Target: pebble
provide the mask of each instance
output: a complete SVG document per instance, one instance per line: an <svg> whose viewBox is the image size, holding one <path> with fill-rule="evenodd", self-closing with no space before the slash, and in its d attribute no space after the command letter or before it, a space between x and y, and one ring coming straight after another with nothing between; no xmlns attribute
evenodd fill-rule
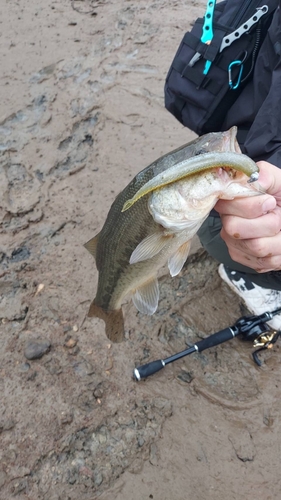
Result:
<svg viewBox="0 0 281 500"><path fill-rule="evenodd" d="M64 345L66 346L64 347L71 348L75 347L77 343L77 339L71 337L67 337Z"/></svg>
<svg viewBox="0 0 281 500"><path fill-rule="evenodd" d="M193 381L194 376L189 372L181 371L181 373L176 377L180 380L186 383L191 383L192 379Z"/></svg>
<svg viewBox="0 0 281 500"><path fill-rule="evenodd" d="M103 392L102 388L98 387L94 390L94 392L93 393L95 398L98 399L98 398L102 398L103 394Z"/></svg>
<svg viewBox="0 0 281 500"><path fill-rule="evenodd" d="M26 362L24 363L22 363L19 368L21 372L25 372L29 370L30 368L30 364Z"/></svg>
<svg viewBox="0 0 281 500"><path fill-rule="evenodd" d="M139 448L140 447L142 447L144 445L145 441L143 437L141 436L139 436L137 440Z"/></svg>
<svg viewBox="0 0 281 500"><path fill-rule="evenodd" d="M50 350L51 345L49 341L29 341L26 346L25 349L24 353L25 357L29 360L39 359L40 358Z"/></svg>

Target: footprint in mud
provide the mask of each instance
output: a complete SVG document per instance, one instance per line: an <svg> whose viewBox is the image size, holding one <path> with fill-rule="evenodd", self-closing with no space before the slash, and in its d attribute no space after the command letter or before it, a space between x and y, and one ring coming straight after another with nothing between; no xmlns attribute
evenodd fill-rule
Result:
<svg viewBox="0 0 281 500"><path fill-rule="evenodd" d="M71 135L62 140L57 149L64 154L64 158L56 163L50 170L49 174L54 175L57 177L62 177L66 174L68 174L78 170L76 169L83 168L91 148L94 142L93 135L93 130L98 121L98 113L96 115L80 121L74 124Z"/></svg>
<svg viewBox="0 0 281 500"><path fill-rule="evenodd" d="M37 177L33 175L33 173L28 171L24 165L19 163L5 163L0 170L0 197L2 201L2 205L0 211L0 220L5 230L17 232L29 226L29 223L39 221L44 216L39 206L40 198L42 197L41 186L40 182Z"/></svg>
<svg viewBox="0 0 281 500"><path fill-rule="evenodd" d="M4 202L3 204L6 212L8 212L14 216L19 215L23 215L33 210L35 206L39 203L40 197L40 182L32 174L28 172L25 166L21 164L7 164L3 168L1 175L1 198Z"/></svg>
<svg viewBox="0 0 281 500"><path fill-rule="evenodd" d="M25 108L7 117L0 125L0 151L4 152L9 151L16 152L21 151L26 144L37 134L40 132L40 124L43 119L44 114L47 110L47 106L48 100L46 95L41 95L34 99L32 103Z"/></svg>

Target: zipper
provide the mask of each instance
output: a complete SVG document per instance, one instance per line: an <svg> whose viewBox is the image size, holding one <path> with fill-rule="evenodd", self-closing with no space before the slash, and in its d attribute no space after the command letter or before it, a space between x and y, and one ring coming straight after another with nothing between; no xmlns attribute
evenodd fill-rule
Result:
<svg viewBox="0 0 281 500"><path fill-rule="evenodd" d="M260 0L255 1L251 0L246 0L248 1L244 1L242 7L239 8L232 20L231 25L234 28L238 28L243 21L244 16L245 17L248 10L251 9L251 11L247 16L248 18L250 13L250 15L253 15L255 8L259 6Z"/></svg>

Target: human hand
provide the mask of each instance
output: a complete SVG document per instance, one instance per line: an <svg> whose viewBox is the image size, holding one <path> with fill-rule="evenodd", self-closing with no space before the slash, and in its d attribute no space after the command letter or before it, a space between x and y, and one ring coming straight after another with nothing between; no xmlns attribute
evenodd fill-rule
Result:
<svg viewBox="0 0 281 500"><path fill-rule="evenodd" d="M260 169L259 180L259 184L266 190L266 194L254 197L243 198L239 198L232 200L219 200L215 207L221 216L222 224L221 236L228 248L230 256L233 260L253 269L260 273L281 269L281 169L265 161L261 161L257 163Z"/></svg>

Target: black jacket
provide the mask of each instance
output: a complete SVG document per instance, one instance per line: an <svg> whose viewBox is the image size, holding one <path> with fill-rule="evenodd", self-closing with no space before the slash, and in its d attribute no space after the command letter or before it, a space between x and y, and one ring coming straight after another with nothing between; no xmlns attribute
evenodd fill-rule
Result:
<svg viewBox="0 0 281 500"><path fill-rule="evenodd" d="M281 10L279 1L279 6L275 12L272 21L265 39L260 49L256 62L253 79L249 82L227 114L223 127L223 129L227 129L234 125L238 125L238 139L243 152L256 161L265 160L281 168Z"/></svg>

